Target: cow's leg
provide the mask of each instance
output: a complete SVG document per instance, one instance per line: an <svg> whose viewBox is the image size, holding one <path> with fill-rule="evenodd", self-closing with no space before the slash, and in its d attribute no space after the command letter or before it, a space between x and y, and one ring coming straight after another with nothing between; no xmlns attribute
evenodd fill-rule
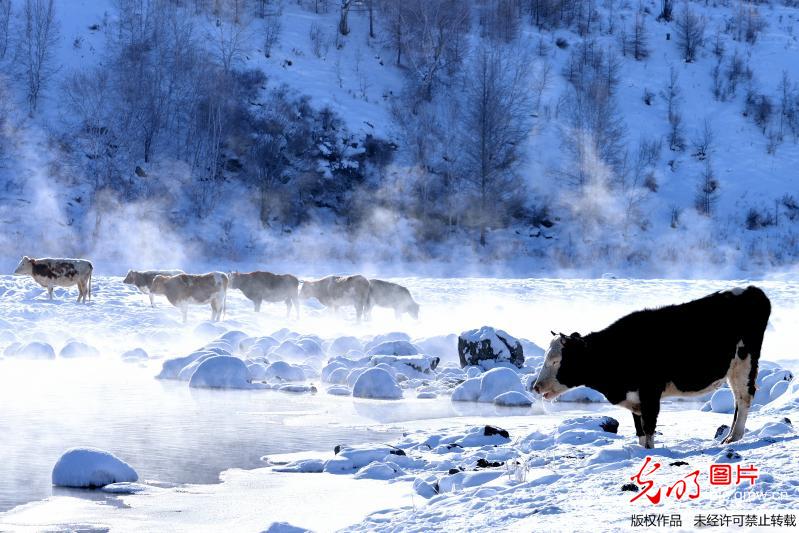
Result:
<svg viewBox="0 0 799 533"><path fill-rule="evenodd" d="M355 307L356 315L356 319L357 323L361 323L364 309L362 305L356 303Z"/></svg>
<svg viewBox="0 0 799 533"><path fill-rule="evenodd" d="M77 303L81 303L84 299L84 286L83 284L79 279L77 283L78 292Z"/></svg>
<svg viewBox="0 0 799 533"><path fill-rule="evenodd" d="M300 316L300 302L298 297L294 296L293 295L292 299L295 311L296 319L299 320Z"/></svg>
<svg viewBox="0 0 799 533"><path fill-rule="evenodd" d="M152 292L148 294L150 302L151 307L155 308L154 301L154 295Z"/></svg>
<svg viewBox="0 0 799 533"><path fill-rule="evenodd" d="M289 319L291 315L291 312L292 302L291 298L287 298L286 300L285 298L286 312L287 310L286 318Z"/></svg>
<svg viewBox="0 0 799 533"><path fill-rule="evenodd" d="M187 321L188 304L186 303L185 303L180 305L182 306L180 307L184 325Z"/></svg>
<svg viewBox="0 0 799 533"><path fill-rule="evenodd" d="M48 298L49 300L53 300L53 288L52 286L48 286L47 288L48 294Z"/></svg>
<svg viewBox="0 0 799 533"><path fill-rule="evenodd" d="M641 415L642 427L644 435L643 444L644 448L654 448L654 438L660 407L661 392L654 390L649 390L642 388L639 392L641 407Z"/></svg>
<svg viewBox="0 0 799 533"><path fill-rule="evenodd" d="M254 305L254 311L256 312L260 312L260 311L262 300L258 299L257 299L253 301Z"/></svg>
<svg viewBox="0 0 799 533"><path fill-rule="evenodd" d="M214 298L212 299L210 304L211 306L212 316L211 321L218 321L221 315L221 308L218 301Z"/></svg>
<svg viewBox="0 0 799 533"><path fill-rule="evenodd" d="M641 446L645 446L645 439L641 416L637 414L633 413L632 414L635 428L638 439Z"/></svg>
<svg viewBox="0 0 799 533"><path fill-rule="evenodd" d="M754 359L741 342L738 346L737 354L733 357L727 379L735 399L735 413L732 426L728 435L722 442L726 444L736 441L743 437L749 409L753 400L754 380L751 370ZM750 390L750 380L753 382Z"/></svg>

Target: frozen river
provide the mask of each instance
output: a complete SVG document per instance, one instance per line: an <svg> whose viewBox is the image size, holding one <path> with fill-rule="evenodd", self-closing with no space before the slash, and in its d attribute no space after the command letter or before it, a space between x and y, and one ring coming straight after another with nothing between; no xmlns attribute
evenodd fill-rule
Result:
<svg viewBox="0 0 799 533"><path fill-rule="evenodd" d="M209 313L204 307L191 311L188 325L178 323L179 313L162 301L152 310L143 297L122 284L119 278L95 278L95 299L89 306L75 305L73 293L58 292L55 303L44 300L41 289L25 278L0 277L0 353L13 342L41 341L50 343L57 353L67 340L76 338L99 348L99 358L28 361L0 359L0 501L0 511L53 494L49 473L60 454L70 446L91 446L110 450L136 467L141 479L165 484L217 482L219 471L232 467L251 468L263 465L260 456L307 450L330 450L334 445L394 440L408 421L459 416L534 415L541 412L539 407L501 412L492 406L452 404L447 397L431 400L408 399L398 402L361 401L326 394L322 385L316 395L260 391L220 391L188 389L187 383L155 380L162 358L183 355L207 341L214 334L203 322ZM396 321L390 311L376 312L373 322L359 326L347 317L331 317L317 306L305 306L301 321L285 320L283 305L270 306L258 316L236 291L231 293L225 327L263 336L283 327L328 338L343 335L361 336L400 330L414 337L455 333L488 324L543 345L549 339L549 330L584 331L600 328L625 313L643 307L680 302L738 284L724 281L536 280L406 278L398 281L408 286L422 305L421 321ZM799 284L791 282L761 282L775 307L764 347L764 359L796 359ZM142 364L121 363L119 354L133 348L144 348L154 359Z"/></svg>

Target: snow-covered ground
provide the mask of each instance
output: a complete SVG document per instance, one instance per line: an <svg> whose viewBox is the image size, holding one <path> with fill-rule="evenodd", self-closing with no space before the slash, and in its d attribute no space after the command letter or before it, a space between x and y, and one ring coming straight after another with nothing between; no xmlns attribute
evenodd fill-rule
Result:
<svg viewBox="0 0 799 533"><path fill-rule="evenodd" d="M301 320L286 319L283 304L266 305L258 316L237 290L229 293L226 320L216 324L205 322L211 310L193 307L184 326L177 311L160 298L155 308L118 278L95 277L93 302L76 305L74 291L57 291L53 302L27 278L0 277L0 347L0 454L9 459L0 464L0 509L42 498L0 514L0 529L109 528L113 530L213 530L260 531L279 521L314 530L554 530L626 528L633 514L682 513L685 528L693 528L693 514L787 512L799 510L799 469L795 428L799 391L790 374L799 369L796 342L798 284L774 281L758 283L770 296L774 310L764 346L761 402L748 419L748 434L729 451L715 437L718 426L732 422L721 401L704 413L701 402L667 402L659 420L656 450L639 448L628 412L605 403L533 402L530 407L502 407L496 397L509 394L530 398L525 390L536 370L551 331L586 331L600 328L624 313L646 306L683 301L735 284L717 281L602 280L402 279L422 306L420 321L396 320L390 310L375 309L373 321L356 325L353 312L335 318L312 301L303 305ZM101 448L129 464L139 476L135 484L114 484L98 490L52 489L50 472L62 453L75 446ZM455 343L458 333L488 325L520 339L527 359L521 369L460 369ZM701 497L677 502L673 494L657 507L621 488L638 472L648 454L663 466L648 477L664 487L698 469ZM221 384L192 378L206 363L229 357L246 363L250 390L216 390L197 387ZM710 463L758 467L760 476L751 488L709 485ZM476 380L482 402L451 401L451 394L469 378ZM618 433L608 433L598 426L605 415L618 420ZM397 400L354 398L360 396L402 397Z"/></svg>

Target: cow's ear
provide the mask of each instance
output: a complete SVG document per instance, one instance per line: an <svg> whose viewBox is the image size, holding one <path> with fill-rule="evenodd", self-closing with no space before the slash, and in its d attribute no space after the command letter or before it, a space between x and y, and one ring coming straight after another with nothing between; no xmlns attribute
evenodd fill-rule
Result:
<svg viewBox="0 0 799 533"><path fill-rule="evenodd" d="M553 336L557 336L558 334L551 330L552 331L550 331Z"/></svg>

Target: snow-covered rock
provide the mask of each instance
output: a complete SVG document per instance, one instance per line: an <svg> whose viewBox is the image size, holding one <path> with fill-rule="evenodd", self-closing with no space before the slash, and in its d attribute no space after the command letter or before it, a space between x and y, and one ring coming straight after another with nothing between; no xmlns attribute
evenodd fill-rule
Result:
<svg viewBox="0 0 799 533"><path fill-rule="evenodd" d="M419 355L412 354L408 355L373 355L371 361L373 365L386 364L393 367L398 371L403 371L404 367L409 367L418 373L429 374L436 369L440 361L438 357L434 357L418 354Z"/></svg>
<svg viewBox="0 0 799 533"><path fill-rule="evenodd" d="M305 374L302 368L284 361L276 361L268 366L266 370L266 379L270 380L289 381L304 381L306 378Z"/></svg>
<svg viewBox="0 0 799 533"><path fill-rule="evenodd" d="M499 395L494 398L494 402L496 405L512 407L528 407L532 405L532 400L525 392L509 391Z"/></svg>
<svg viewBox="0 0 799 533"><path fill-rule="evenodd" d="M509 368L501 367L490 370L479 377L467 379L453 390L452 401L469 401L494 402L497 397L505 393L512 392L517 392L524 395L524 390L519 375L514 371Z"/></svg>
<svg viewBox="0 0 799 533"><path fill-rule="evenodd" d="M82 342L73 340L66 343L59 352L59 357L66 358L95 357L100 355L99 351L94 347Z"/></svg>
<svg viewBox="0 0 799 533"><path fill-rule="evenodd" d="M130 362L146 360L149 358L148 353L144 349L140 348L136 348L123 352L120 357L123 361Z"/></svg>
<svg viewBox="0 0 799 533"><path fill-rule="evenodd" d="M607 401L604 395L594 389L584 386L580 386L569 390L563 393L556 398L556 401L561 402L595 403Z"/></svg>
<svg viewBox="0 0 799 533"><path fill-rule="evenodd" d="M343 336L335 339L327 348L327 353L331 356L336 356L345 355L351 351L356 351L363 352L363 343L355 337L351 336Z"/></svg>
<svg viewBox="0 0 799 533"><path fill-rule="evenodd" d="M382 445L363 445L361 446L337 446L335 450L336 456L325 463L324 471L330 473L351 473L373 462L380 462L389 461L396 456L404 456L405 452L400 449L394 447Z"/></svg>
<svg viewBox="0 0 799 533"><path fill-rule="evenodd" d="M485 326L481 328L462 332L458 339L458 353L461 366L478 365L484 368L489 369L503 363L513 365L520 368L524 365L523 347L519 341L504 331Z"/></svg>
<svg viewBox="0 0 799 533"><path fill-rule="evenodd" d="M374 461L362 468L354 475L355 478L360 479L369 479L388 480L404 474L403 470L395 464L391 462L386 462Z"/></svg>
<svg viewBox="0 0 799 533"><path fill-rule="evenodd" d="M263 381L267 379L267 365L263 363L259 362L251 362L247 364L247 368L250 374L251 381Z"/></svg>
<svg viewBox="0 0 799 533"><path fill-rule="evenodd" d="M199 337L201 337L204 341L211 338L217 337L225 333L226 329L225 327L214 322L204 321L196 326L194 329L194 334Z"/></svg>
<svg viewBox="0 0 799 533"><path fill-rule="evenodd" d="M407 356L419 354L419 349L411 343L404 340L396 340L394 341L386 341L374 346L367 351L367 355L373 356L378 355L401 356Z"/></svg>
<svg viewBox="0 0 799 533"><path fill-rule="evenodd" d="M4 353L6 357L11 357L23 359L43 360L55 358L55 352L52 346L48 343L37 341L33 341L26 344L18 345L15 343L7 347Z"/></svg>
<svg viewBox="0 0 799 533"><path fill-rule="evenodd" d="M189 386L193 388L221 388L244 389L251 388L250 375L246 365L242 360L231 356L218 355L204 360L199 365L194 372L189 382Z"/></svg>
<svg viewBox="0 0 799 533"><path fill-rule="evenodd" d="M363 350L367 352L373 348L385 342L398 341L405 341L410 342L410 337L407 333L401 332L389 332L391 333L377 335L364 345Z"/></svg>
<svg viewBox="0 0 799 533"><path fill-rule="evenodd" d="M402 391L399 385L392 375L385 370L378 368L369 368L364 371L358 376L353 385L352 393L354 397L378 399L387 399L392 400L402 398Z"/></svg>
<svg viewBox="0 0 799 533"><path fill-rule="evenodd" d="M134 482L138 480L138 476L134 469L111 453L93 448L72 448L63 453L55 465L52 472L52 483L57 486L85 488L95 488L119 482Z"/></svg>
<svg viewBox="0 0 799 533"><path fill-rule="evenodd" d="M343 396L349 396L351 393L350 389L344 385L335 385L327 388L327 393L332 395Z"/></svg>
<svg viewBox="0 0 799 533"><path fill-rule="evenodd" d="M734 413L735 403L734 396L731 389L727 388L720 388L713 393L710 401L711 411L718 413Z"/></svg>

